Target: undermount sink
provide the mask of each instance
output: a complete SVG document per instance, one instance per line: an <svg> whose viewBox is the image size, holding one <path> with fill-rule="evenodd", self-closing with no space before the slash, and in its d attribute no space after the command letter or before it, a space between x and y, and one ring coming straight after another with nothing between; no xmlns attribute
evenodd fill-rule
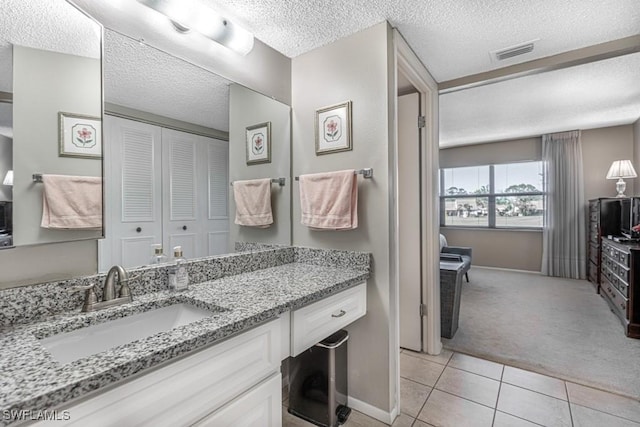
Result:
<svg viewBox="0 0 640 427"><path fill-rule="evenodd" d="M214 311L205 310L185 303L179 303L118 319L68 332L57 334L40 340L41 345L51 353L58 362L65 364L102 352L111 348L151 336L160 332L168 331L174 328L194 322L213 315Z"/></svg>

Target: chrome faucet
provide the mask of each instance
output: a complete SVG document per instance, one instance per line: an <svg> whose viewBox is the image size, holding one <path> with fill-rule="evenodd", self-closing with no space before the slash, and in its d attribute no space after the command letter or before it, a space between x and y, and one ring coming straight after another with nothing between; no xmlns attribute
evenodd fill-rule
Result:
<svg viewBox="0 0 640 427"><path fill-rule="evenodd" d="M128 282L130 279L128 273L122 266L116 265L109 270L104 281L102 296L102 301L99 302L95 291L95 284L77 287L74 289L85 289L85 299L82 308L82 312L89 312L101 309L115 306L131 302L132 298ZM116 285L119 286L116 295ZM113 277L117 275L117 280Z"/></svg>

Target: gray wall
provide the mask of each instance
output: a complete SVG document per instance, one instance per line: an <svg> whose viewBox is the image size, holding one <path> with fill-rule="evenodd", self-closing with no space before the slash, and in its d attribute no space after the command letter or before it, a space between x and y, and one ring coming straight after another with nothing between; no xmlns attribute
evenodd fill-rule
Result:
<svg viewBox="0 0 640 427"><path fill-rule="evenodd" d="M291 143L291 120L290 107L237 84L232 84L230 88L229 158L230 181L263 178L271 178L286 177L286 184L283 188L276 184L272 184L272 208L274 223L267 229L239 226L234 224L235 212L235 201L231 190L229 204L231 252L236 241L291 245L291 220L290 216L292 183L290 177ZM246 127L271 121L271 162L250 165L246 165Z"/></svg>
<svg viewBox="0 0 640 427"><path fill-rule="evenodd" d="M42 184L33 184L31 177L33 173L91 176L102 176L102 159L84 159L59 156L59 138L58 111L100 117L102 109L101 98L101 69L100 60L29 48L15 45L14 50L14 175L14 245L25 245L95 238L102 236L102 231L72 230L50 230L39 227L42 217Z"/></svg>
<svg viewBox="0 0 640 427"><path fill-rule="evenodd" d="M389 359L390 329L389 249L390 243L389 204L388 77L388 58L387 45L390 41L387 24L383 23L292 59L293 150L292 155L293 175L370 167L374 168L374 179L359 178L358 204L359 228L351 231L312 231L300 224L300 204L297 183L294 182L293 201L293 245L373 252L373 273L368 282L367 315L349 327L349 395L385 411L390 409ZM349 100L353 101L353 151L315 156L314 123L316 109Z"/></svg>
<svg viewBox="0 0 640 427"><path fill-rule="evenodd" d="M535 271L540 271L542 256L542 231L528 231L448 228L444 227L440 230L447 238L449 244L455 246L469 246L473 248L473 265ZM615 182L604 178L612 162L619 159L633 159L633 125L625 125L613 127L583 130L582 137L585 201L593 198L615 196ZM444 168L449 167L466 166L527 160L539 160L541 156L541 137L536 137L510 141L506 141L444 149L440 150L440 166ZM634 180L627 180L627 195L634 194Z"/></svg>

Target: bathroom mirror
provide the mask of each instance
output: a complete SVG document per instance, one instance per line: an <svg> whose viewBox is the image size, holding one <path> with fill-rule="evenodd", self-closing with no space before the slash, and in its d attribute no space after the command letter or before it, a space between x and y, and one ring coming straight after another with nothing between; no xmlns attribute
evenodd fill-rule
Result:
<svg viewBox="0 0 640 427"><path fill-rule="evenodd" d="M105 29L104 55L105 139L107 146L105 154L105 212L106 238L99 242L99 271L105 271L115 264L132 267L148 264L152 255L152 245L161 244L165 255L171 257L174 246L180 246L186 259L232 252L236 241L290 244L289 193L290 107L150 45L109 29ZM285 186L273 185L272 198L274 224L266 229L248 229L234 226L233 181L243 179L285 177ZM272 156L269 162L256 165L246 163L246 129L255 124L270 122Z"/></svg>
<svg viewBox="0 0 640 427"><path fill-rule="evenodd" d="M285 244L291 244L290 203L291 194L290 159L290 106L276 100L273 93L267 96L233 82L234 78L259 90L268 87L287 87L288 59L280 59L282 72L247 66L236 55L214 50L206 53L217 60L228 61L228 66L223 68L226 79L176 54L170 55L147 40L126 36L114 25L116 32L105 24L104 37L103 82L105 90L105 120L116 118L145 124L152 123L168 129L221 140L229 139L228 174L226 180L226 205L225 226L215 231L224 234L224 252L233 252L235 241L251 241ZM111 228L105 230L106 239L99 240L97 245L90 241L47 245L32 244L9 251L0 251L0 265L12 268L12 278L0 278L0 288L59 279L100 271L96 246L104 246L109 239ZM234 210L230 181L263 177L286 178L286 185L282 188L274 183L272 194L275 224L271 228L263 230L242 230L233 224ZM28 40L39 26L46 26L50 16L62 20L59 16L37 3L26 5L24 1L12 0L9 10L17 9L23 15L3 18L0 36L8 27L16 34L12 40ZM246 126L271 121L273 150L271 163L247 165L245 159ZM73 1L102 23L110 20L99 16L100 8L113 3L105 3ZM256 55L248 59L248 64L262 60L275 52L256 40ZM145 244L140 264L146 264L150 258L150 247ZM111 214L118 215L120 211L109 209L107 201L105 216ZM234 103L234 96L238 97L235 113L228 114ZM3 86L0 91L11 94L12 88ZM6 68L4 59L0 64L0 73ZM105 188L111 184L110 179L105 176ZM81 31L75 38L88 38ZM47 258L47 263L38 262L43 256ZM30 182L32 172L30 167L27 173ZM165 252L169 256L170 246L166 245ZM269 83L278 74L277 83ZM69 7L65 0L59 0L64 6ZM275 89L279 98L282 89ZM10 75L3 81L12 82ZM206 180L198 185L208 186ZM21 27L27 33L21 35ZM163 215L160 207L156 212ZM100 36L99 31L91 36ZM193 102L197 95L199 102ZM23 45L33 45L24 41Z"/></svg>
<svg viewBox="0 0 640 427"><path fill-rule="evenodd" d="M102 177L102 169L100 129L102 116L101 69L101 25L64 0L53 0L45 2L31 2L8 0L0 17L0 90L4 95L0 104L0 172L2 179L0 194L0 247L22 246L95 239L103 235L100 218L90 230L71 224L69 229L47 228L41 226L43 215L43 185L33 181L33 174L51 174ZM76 144L78 137L74 132L90 122L95 138L90 141ZM89 145L93 147L91 156L82 155ZM101 200L101 183L98 183L100 194L94 198ZM62 114L69 120L62 123Z"/></svg>

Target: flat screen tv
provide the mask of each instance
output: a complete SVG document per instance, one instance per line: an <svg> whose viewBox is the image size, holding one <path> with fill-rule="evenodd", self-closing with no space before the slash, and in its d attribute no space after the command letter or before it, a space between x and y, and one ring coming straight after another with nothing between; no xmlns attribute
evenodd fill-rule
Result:
<svg viewBox="0 0 640 427"><path fill-rule="evenodd" d="M640 232L633 230L635 226L640 224L640 199L632 197L632 198L620 199L620 210L621 214L620 221L621 234L628 238L640 238Z"/></svg>

